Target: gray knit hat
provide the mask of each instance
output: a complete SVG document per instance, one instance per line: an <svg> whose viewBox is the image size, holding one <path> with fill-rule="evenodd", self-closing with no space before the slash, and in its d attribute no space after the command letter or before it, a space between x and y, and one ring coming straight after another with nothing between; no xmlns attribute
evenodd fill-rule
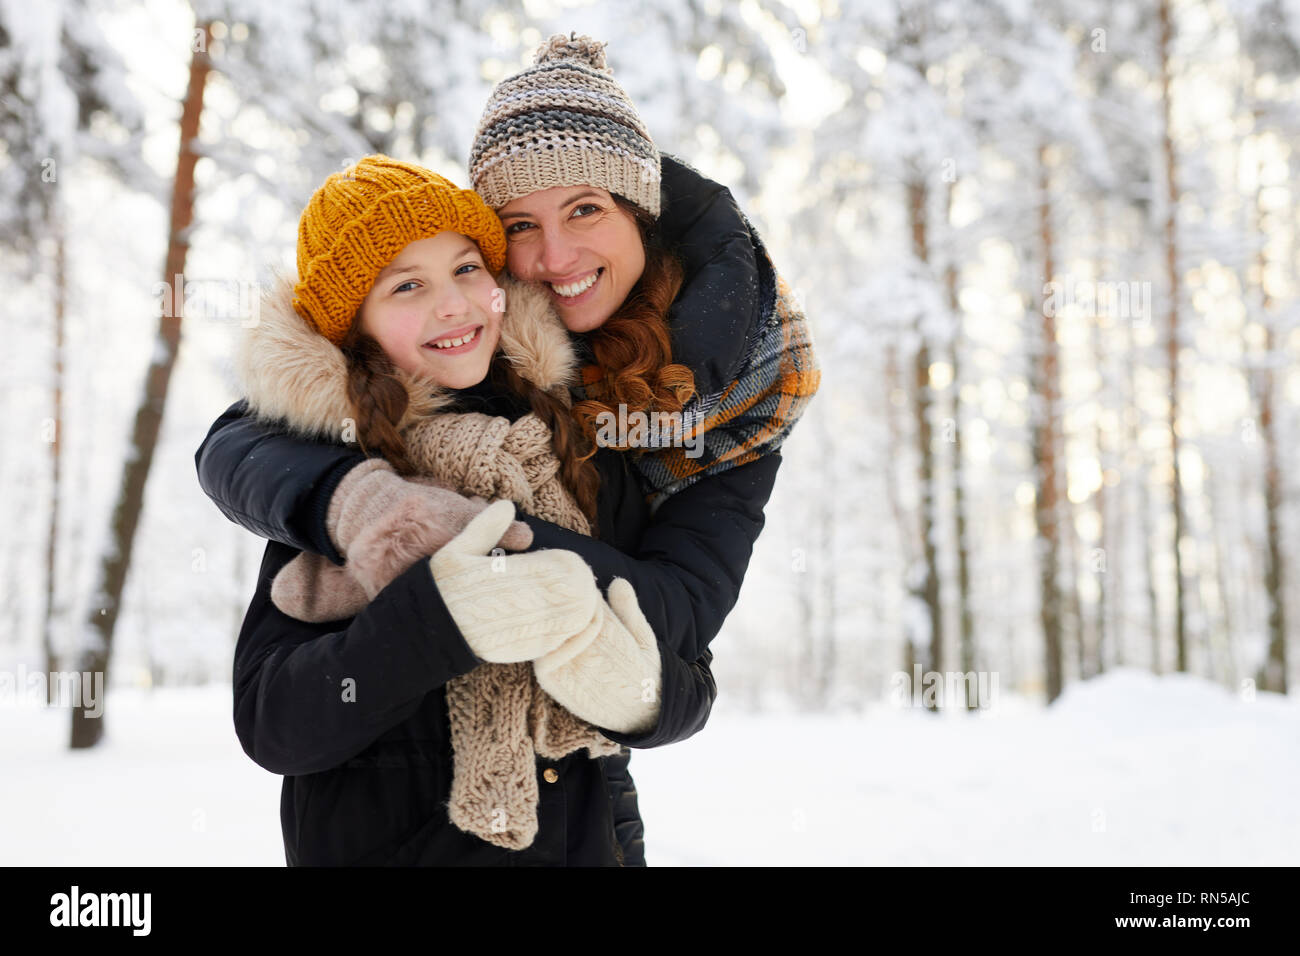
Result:
<svg viewBox="0 0 1300 956"><path fill-rule="evenodd" d="M532 66L500 82L489 98L480 121L470 155L470 173L473 189L496 211L518 197L557 186L592 185L623 196L657 219L660 211L660 155L635 108L606 65L602 44L584 36L555 34L537 50Z"/></svg>

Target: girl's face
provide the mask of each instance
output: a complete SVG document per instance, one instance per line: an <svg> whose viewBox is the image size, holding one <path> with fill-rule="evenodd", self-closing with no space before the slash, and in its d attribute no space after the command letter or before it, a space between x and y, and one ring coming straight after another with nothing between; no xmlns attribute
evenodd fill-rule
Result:
<svg viewBox="0 0 1300 956"><path fill-rule="evenodd" d="M512 201L498 211L508 237L507 264L510 272L519 279L546 282L561 319L572 333L588 332L602 325L623 303L645 269L645 251L635 218L616 203L608 190L590 186L562 186L538 191Z"/></svg>
<svg viewBox="0 0 1300 956"><path fill-rule="evenodd" d="M484 380L500 337L503 299L476 243L460 233L444 232L410 243L381 271L361 307L362 330L377 340L396 367L450 389L465 389Z"/></svg>

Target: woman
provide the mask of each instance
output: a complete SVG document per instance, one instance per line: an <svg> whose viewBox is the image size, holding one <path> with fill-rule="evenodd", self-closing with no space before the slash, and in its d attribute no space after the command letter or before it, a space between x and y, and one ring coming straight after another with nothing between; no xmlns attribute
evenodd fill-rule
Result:
<svg viewBox="0 0 1300 956"><path fill-rule="evenodd" d="M639 496L618 454L560 460L554 450L582 448L570 421L551 413L566 402L574 364L566 335L537 291L510 284L503 317L495 274L503 263L505 242L499 222L476 196L421 168L375 155L328 179L304 212L299 232L299 281L278 286L240 348L237 363L252 408L304 435L355 427L361 445L380 454L356 470L375 476L398 469L417 477L402 496L341 503L327 516L330 532L349 552L346 574L317 557L271 542L235 654L235 724L242 745L261 766L285 776L281 814L289 864L616 865L624 863L603 763L624 744L651 745L690 736L704 721L715 690L706 666L690 666L657 644L626 582L614 581L606 605L582 559L563 550L501 558L487 554L515 515L509 499L582 535L595 523L617 545L636 539ZM433 482L498 499L441 549L421 493ZM583 468L599 481L606 513L574 494ZM505 417L465 410L477 404Z"/></svg>
<svg viewBox="0 0 1300 956"><path fill-rule="evenodd" d="M583 385L574 389L575 415L592 432L602 411L679 410L685 433L680 443L628 456L653 510L643 534L626 552L525 515L533 549L570 549L585 558L603 589L617 576L630 581L655 635L686 661L698 661L735 603L780 463L779 447L817 388L820 376L805 324L755 233L725 188L655 149L629 100L609 75L598 43L557 35L541 48L533 66L499 85L486 107L472 153L472 178L509 219L507 258L511 269L550 283L550 293L584 357ZM364 493L355 468L367 458L354 448L303 440L256 420L240 401L218 419L195 455L200 484L227 517L264 537L344 563L325 523L331 504ZM439 501L447 539L458 532L475 510L458 497ZM577 221L592 214L600 230L622 230L609 249L577 235ZM611 768L611 786L628 796L635 793L625 768ZM643 264L624 238L630 222L641 235ZM640 854L640 820L626 819L629 843ZM256 479L267 472L277 476L274 487Z"/></svg>

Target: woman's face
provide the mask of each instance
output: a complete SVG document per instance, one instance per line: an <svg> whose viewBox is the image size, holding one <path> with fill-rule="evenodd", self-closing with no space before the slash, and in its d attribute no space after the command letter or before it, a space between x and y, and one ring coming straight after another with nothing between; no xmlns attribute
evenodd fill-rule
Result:
<svg viewBox="0 0 1300 956"><path fill-rule="evenodd" d="M538 191L512 201L498 211L508 237L507 264L510 272L519 279L546 282L565 327L579 334L600 327L623 303L645 268L645 251L635 218L615 202L609 191L591 186L562 186Z"/></svg>
<svg viewBox="0 0 1300 956"><path fill-rule="evenodd" d="M459 389L476 385L484 379L500 336L503 299L475 241L459 233L445 232L407 244L377 277L361 308L362 329L376 339L396 366L412 374L448 388Z"/></svg>

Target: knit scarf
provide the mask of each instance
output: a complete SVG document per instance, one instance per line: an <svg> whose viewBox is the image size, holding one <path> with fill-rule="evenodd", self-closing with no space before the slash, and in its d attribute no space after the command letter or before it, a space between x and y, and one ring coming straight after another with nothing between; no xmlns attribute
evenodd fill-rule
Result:
<svg viewBox="0 0 1300 956"><path fill-rule="evenodd" d="M446 683L446 691L454 765L448 809L450 820L461 829L501 847L517 851L531 845L538 831L536 754L554 760L585 747L592 758L619 753L619 747L543 692L530 663L486 663ZM404 429L408 453L424 479L487 500L510 499L523 511L582 534L590 534L589 522L560 480L549 428L530 412L516 421L472 412L434 414ZM429 552L420 545L418 532L397 525L405 516L394 514L359 533L342 570L317 554L301 553L281 570L272 585L272 599L283 612L298 619L335 620L355 615L386 585Z"/></svg>

